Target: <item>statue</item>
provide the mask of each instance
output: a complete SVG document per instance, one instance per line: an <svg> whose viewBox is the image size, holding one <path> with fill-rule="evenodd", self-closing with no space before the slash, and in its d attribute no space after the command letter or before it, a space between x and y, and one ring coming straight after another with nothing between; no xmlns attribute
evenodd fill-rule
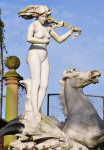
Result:
<svg viewBox="0 0 104 150"><path fill-rule="evenodd" d="M79 143L87 147L83 150L87 150L87 148L94 148L99 145L102 144L104 144L104 123L98 114L93 106L84 94L83 92L83 88L88 85L92 83L94 84L98 83L98 81L97 77L101 76L100 75L100 73L96 70L92 71L88 71L78 72L74 69L76 68L72 68L68 70L63 72L62 74L63 78L64 79L60 80L61 87L60 96L59 95L61 105L63 106L63 112L67 119L62 130L65 134L67 136L71 138L72 140L73 141L77 143L76 146ZM73 150L77 150L78 148L79 147L74 147ZM84 146L79 146L82 147Z"/></svg>
<svg viewBox="0 0 104 150"><path fill-rule="evenodd" d="M29 27L27 35L27 40L31 45L28 54L27 60L30 70L31 78L20 82L25 86L27 93L26 103L25 106L25 110L23 114L17 118L13 120L5 127L0 130L0 136L11 134L15 134L18 138L14 141L10 143L10 147L14 149L19 149L21 150L25 148L37 149L42 150L42 149L55 150L53 149L60 150L80 150L78 149L86 150L90 150L95 149L99 146L100 148L103 144L104 138L104 124L103 122L92 105L84 94L83 92L83 88L88 85L92 83L94 84L98 82L97 76L98 78L100 75L99 71L95 70L93 71L89 71L77 72L74 67L66 71L62 74L63 79L59 81L62 86L59 97L61 104L63 107L63 114L67 117L64 123L62 124L55 118L48 117L41 113L40 109L44 98L48 82L49 73L49 69L48 56L46 48L50 41L49 42L50 37L54 38L58 42L60 43L64 41L70 36L76 37L81 34L80 28L70 26L69 24L62 21L58 22L50 16L50 11L47 6L39 5L31 5L19 11L18 14L25 19L29 19L36 18L36 19ZM62 26L67 26L70 30L66 33L59 37L53 29ZM77 32L78 33L73 35L73 32Z"/></svg>
<svg viewBox="0 0 104 150"><path fill-rule="evenodd" d="M79 28L73 27L62 21L59 22L50 17L51 12L47 6L39 5L31 5L27 7L26 7L18 12L19 16L20 16L25 19L29 19L36 18L36 20L32 23L30 24L27 35L27 41L32 44L29 50L27 58L27 62L29 66L31 78L28 80L29 84L32 84L29 87L31 86L30 91L30 99L32 107L32 109L35 119L40 120L41 116L39 112L40 109L45 95L48 83L49 73L49 67L48 56L46 47L49 43L50 41L50 37L51 37L57 41L58 43L62 43L64 41L74 32L78 32L78 35L72 35L75 37L81 34L81 30ZM61 36L58 36L56 32L55 32L53 28L59 27L62 26L66 26L70 28L70 29L68 32ZM26 80L21 83L25 84Z"/></svg>

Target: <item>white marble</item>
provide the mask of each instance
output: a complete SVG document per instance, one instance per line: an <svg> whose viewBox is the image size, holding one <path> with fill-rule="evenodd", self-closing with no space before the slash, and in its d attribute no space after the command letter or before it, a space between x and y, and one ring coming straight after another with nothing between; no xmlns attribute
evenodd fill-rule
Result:
<svg viewBox="0 0 104 150"><path fill-rule="evenodd" d="M92 148L98 145L100 144L98 143L103 143L104 139L104 124L102 120L99 116L95 109L86 96L84 95L83 90L84 87L92 83L94 84L98 82L97 76L98 78L100 75L99 71L93 70L95 71L86 71L78 72L74 69L76 68L72 68L62 73L63 79L64 80L60 80L60 83L62 86L59 97L63 106L63 112L67 117L64 127L62 130L65 134L66 135L72 139L72 140L77 142L78 143L83 143L83 145L87 146L90 148Z"/></svg>
<svg viewBox="0 0 104 150"><path fill-rule="evenodd" d="M29 66L30 72L30 76L29 84L31 84L30 92L29 90L30 96L27 92L27 97L30 97L30 100L32 105L32 109L34 116L35 117L39 116L39 111L43 102L47 87L48 83L49 73L49 65L47 49L46 48L50 41L50 37L51 37L59 43L61 43L67 39L75 30L73 28L71 29L66 33L61 36L60 36L55 32L53 28L47 21L50 14L50 11L48 7L47 6L39 5L31 5L19 11L19 16L21 16L24 18L30 19L31 18L36 18L36 20L32 23L30 25L28 29L27 36L27 42L31 43L31 46L29 50L27 58L27 62ZM58 22L58 25L63 26L63 21L59 21L61 22ZM23 82L25 82L24 80Z"/></svg>
<svg viewBox="0 0 104 150"><path fill-rule="evenodd" d="M61 88L60 94L59 99L60 97L60 102L64 109L63 110L64 116L65 114L67 118L63 125L57 120L53 117L50 117L50 118L46 116L41 113L40 118L42 119L38 120L38 119L34 120L34 114L31 113L31 107L30 103L28 106L29 98L28 96L25 109L25 111L19 119L19 121L25 125L25 126L22 130L22 134L18 134L18 140L14 141L9 145L13 147L13 148L17 148L19 149L28 147L29 148L33 148L34 146L40 150L42 150L44 146L45 147L46 147L50 150L56 149L57 150L65 149L70 150L78 150L82 148L81 150L90 150L90 148L94 148L99 145L103 143L104 139L104 124L103 122L97 113L95 109L84 94L83 92L83 88L88 85L92 83L94 83L92 84L98 83L98 79L96 78L100 76L100 72L96 70L92 71L85 71L79 72L74 69L76 68L72 68L62 73L63 80L60 80ZM27 85L31 82L28 78L24 83L22 82L27 89L27 94L29 89ZM26 143L22 142L24 141L28 141ZM29 109L27 109L28 107L29 105ZM41 140L44 139L44 141Z"/></svg>

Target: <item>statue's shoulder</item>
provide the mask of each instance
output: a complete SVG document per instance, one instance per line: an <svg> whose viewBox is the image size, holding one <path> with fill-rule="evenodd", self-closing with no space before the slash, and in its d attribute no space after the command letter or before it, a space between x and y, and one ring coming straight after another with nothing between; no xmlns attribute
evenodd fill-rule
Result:
<svg viewBox="0 0 104 150"><path fill-rule="evenodd" d="M35 27L39 25L37 24L39 24L37 20L33 22L28 26L31 27Z"/></svg>
<svg viewBox="0 0 104 150"><path fill-rule="evenodd" d="M34 32L35 32L36 29L39 28L38 22L36 21L32 22L29 26L28 31L31 32L29 31Z"/></svg>
<svg viewBox="0 0 104 150"><path fill-rule="evenodd" d="M52 25L48 25L48 28L49 32L53 30Z"/></svg>
<svg viewBox="0 0 104 150"><path fill-rule="evenodd" d="M32 23L29 25L29 29L33 29L34 27L34 23Z"/></svg>

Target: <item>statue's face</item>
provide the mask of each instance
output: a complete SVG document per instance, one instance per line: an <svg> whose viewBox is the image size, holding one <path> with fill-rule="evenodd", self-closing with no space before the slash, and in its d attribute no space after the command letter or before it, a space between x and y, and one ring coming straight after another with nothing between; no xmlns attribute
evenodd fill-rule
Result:
<svg viewBox="0 0 104 150"><path fill-rule="evenodd" d="M38 19L39 21L42 25L45 24L46 20L47 22L47 15L45 14L43 14L39 16Z"/></svg>

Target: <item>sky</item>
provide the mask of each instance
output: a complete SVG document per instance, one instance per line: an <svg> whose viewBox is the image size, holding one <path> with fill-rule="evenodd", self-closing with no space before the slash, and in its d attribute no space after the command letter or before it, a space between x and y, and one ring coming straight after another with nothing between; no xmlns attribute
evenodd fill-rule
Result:
<svg viewBox="0 0 104 150"><path fill-rule="evenodd" d="M55 41L51 38L50 43L47 48L48 52L50 68L50 74L48 86L46 94L51 93L59 93L60 89L60 85L59 85L58 81L62 78L60 73L72 67L74 67L79 71L100 70L101 76L99 79L99 83L95 85L90 85L84 89L85 94L98 95L104 96L104 0L17 0L0 0L0 7L2 11L2 19L5 25L5 42L8 53L9 54L4 56L9 56L14 55L20 58L21 64L17 72L26 79L30 77L30 74L28 66L26 62L27 55L30 44L26 41L26 37L29 24L35 20L25 20L19 17L18 16L17 12L21 9L27 6L32 5L44 5L48 6L51 11L51 16L59 21L62 20L69 23L71 25L76 27L80 27L83 33L78 37L73 40L71 36L67 40L60 44ZM60 35L61 35L69 30L65 27L58 28L54 30ZM43 111L45 111L46 105L46 97L43 106Z"/></svg>

